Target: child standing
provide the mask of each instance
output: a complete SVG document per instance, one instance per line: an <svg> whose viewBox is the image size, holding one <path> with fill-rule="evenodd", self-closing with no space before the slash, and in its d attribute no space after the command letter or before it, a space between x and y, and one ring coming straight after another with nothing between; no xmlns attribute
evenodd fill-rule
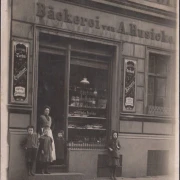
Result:
<svg viewBox="0 0 180 180"><path fill-rule="evenodd" d="M36 133L34 133L34 127L32 126L28 126L27 128L28 134L24 140L22 144L24 148L26 151L26 159L27 163L28 173L29 176L32 175L34 176L35 175L33 171L33 166L35 162L37 153L38 145L38 137Z"/></svg>
<svg viewBox="0 0 180 180"><path fill-rule="evenodd" d="M56 153L57 163L58 161L61 165L62 164L64 163L65 153L65 143L64 136L64 132L62 129L58 134L57 138L56 139Z"/></svg>
<svg viewBox="0 0 180 180"><path fill-rule="evenodd" d="M53 149L52 145L53 141L51 137L49 136L48 135L48 129L44 128L43 132L44 134L40 137L39 141L40 143L39 150L40 154L39 161L40 161L42 166L41 167L41 173L44 174L44 173L47 174L51 174L48 172L48 168L50 161L51 163L53 159L52 157L52 153Z"/></svg>
<svg viewBox="0 0 180 180"><path fill-rule="evenodd" d="M112 139L109 141L108 146L109 158L110 156L109 161L109 165L111 168L111 178L112 180L116 180L116 169L118 165L119 167L119 159L118 150L120 150L121 146L119 141L118 140L118 132L114 131L113 131L112 135Z"/></svg>

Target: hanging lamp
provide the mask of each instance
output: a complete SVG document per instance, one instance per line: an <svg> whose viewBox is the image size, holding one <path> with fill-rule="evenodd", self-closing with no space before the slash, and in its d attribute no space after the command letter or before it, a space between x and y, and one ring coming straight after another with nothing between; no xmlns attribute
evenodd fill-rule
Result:
<svg viewBox="0 0 180 180"><path fill-rule="evenodd" d="M84 77L80 82L80 83L85 84L90 84L88 80L86 80L88 79Z"/></svg>

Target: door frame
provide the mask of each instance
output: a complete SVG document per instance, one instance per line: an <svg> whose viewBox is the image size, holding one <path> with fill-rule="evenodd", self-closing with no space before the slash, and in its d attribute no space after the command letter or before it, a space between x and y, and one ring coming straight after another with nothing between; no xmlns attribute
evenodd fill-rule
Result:
<svg viewBox="0 0 180 180"><path fill-rule="evenodd" d="M121 40L120 42L100 38L87 36L79 34L73 33L73 39L76 40L82 40L96 43L101 44L112 46L114 49L114 56L110 63L109 87L110 95L109 99L110 98L108 114L107 120L108 118L108 122L107 137L111 136L110 135L112 130L116 130L119 131L120 129L119 124L120 108L120 104L121 82L121 78L122 50L122 44ZM32 91L33 92L32 99L33 97L32 119L32 123L34 126L36 131L37 127L37 107L38 85L38 74L39 52L39 44L40 46L39 38L39 34L42 33L59 36L59 37L63 37L72 38L72 33L59 30L60 29L45 28L41 26L36 26L35 30L34 31L34 53L33 70L34 68L33 75L33 87L34 87ZM70 69L70 55L71 49L70 44L67 48L67 56L66 65L65 76L66 80L65 85L65 102L66 104L64 108L65 108L65 117L64 119L66 124L65 133L66 139L68 138L67 131L67 126L68 120L67 122L68 109L69 93L68 93Z"/></svg>

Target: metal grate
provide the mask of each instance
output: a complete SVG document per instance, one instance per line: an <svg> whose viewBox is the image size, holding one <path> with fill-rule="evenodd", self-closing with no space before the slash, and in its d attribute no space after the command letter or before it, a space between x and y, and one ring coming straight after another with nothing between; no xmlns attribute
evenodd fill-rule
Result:
<svg viewBox="0 0 180 180"><path fill-rule="evenodd" d="M105 149L106 145L105 147L105 144L99 143L91 143L81 142L83 143L77 142L69 142L67 146L68 146L69 149Z"/></svg>
<svg viewBox="0 0 180 180"><path fill-rule="evenodd" d="M166 116L171 114L171 109L166 107L154 106L148 106L148 114L153 115L159 115Z"/></svg>
<svg viewBox="0 0 180 180"><path fill-rule="evenodd" d="M147 176L151 176L166 175L168 174L168 161L169 151L165 150L149 150L148 152L147 169Z"/></svg>

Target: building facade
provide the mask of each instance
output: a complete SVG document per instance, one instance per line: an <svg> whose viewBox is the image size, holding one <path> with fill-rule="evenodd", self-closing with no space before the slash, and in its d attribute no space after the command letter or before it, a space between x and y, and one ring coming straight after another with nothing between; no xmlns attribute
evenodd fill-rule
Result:
<svg viewBox="0 0 180 180"><path fill-rule="evenodd" d="M175 102L176 36L176 1L132 0L121 1L117 0L93 0L87 1L73 0L12 0L10 5L11 9L10 32L9 76L8 105L8 143L9 147L8 166L8 176L10 180L18 180L26 177L26 173L24 153L20 145L22 140L26 134L26 127L31 124L38 133L39 117L43 111L43 105L51 105L51 115L54 121L53 134L55 138L60 130L64 130L67 143L67 154L65 160L65 171L82 173L88 178L109 176L107 157L106 143L111 134L112 130L118 131L121 144L120 157L120 167L118 167L118 176L129 177L164 175L172 173L174 148ZM50 167L52 171L58 172L63 169L61 165L56 162Z"/></svg>

